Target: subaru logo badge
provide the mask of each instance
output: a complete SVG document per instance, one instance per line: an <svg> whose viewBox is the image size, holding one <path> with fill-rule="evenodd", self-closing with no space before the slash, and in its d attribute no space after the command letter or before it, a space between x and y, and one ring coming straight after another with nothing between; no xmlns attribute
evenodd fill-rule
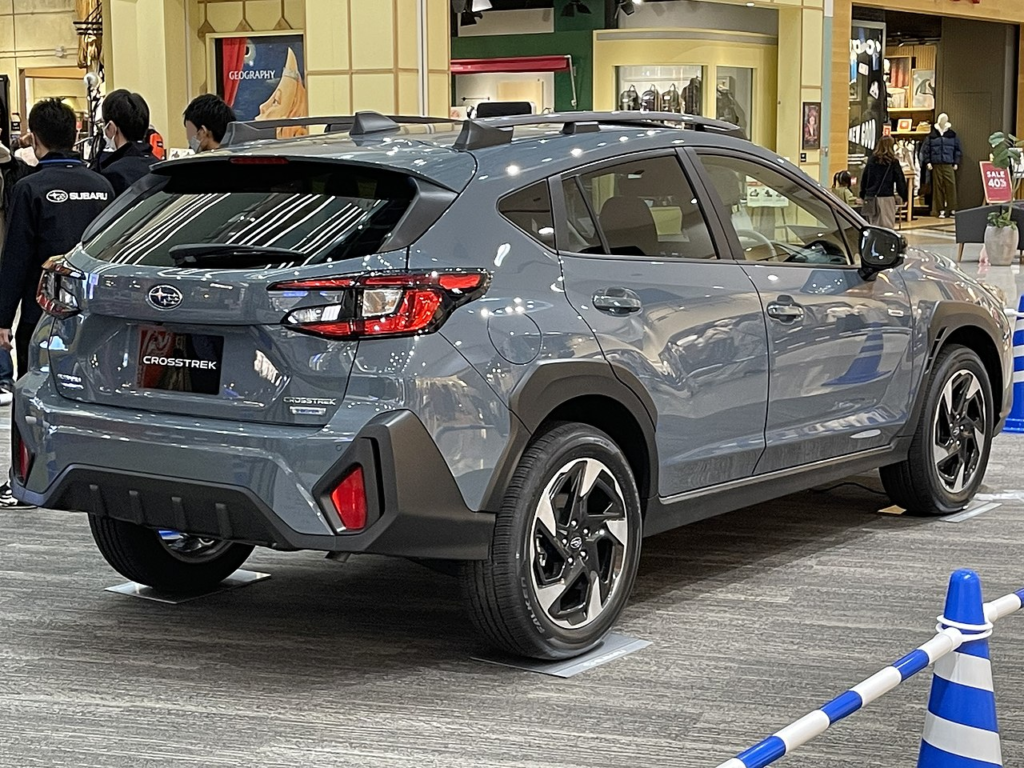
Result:
<svg viewBox="0 0 1024 768"><path fill-rule="evenodd" d="M182 302L184 297L180 290L172 286L166 285L160 285L154 287L148 292L147 299L150 304L155 308L159 310L169 310L177 308Z"/></svg>

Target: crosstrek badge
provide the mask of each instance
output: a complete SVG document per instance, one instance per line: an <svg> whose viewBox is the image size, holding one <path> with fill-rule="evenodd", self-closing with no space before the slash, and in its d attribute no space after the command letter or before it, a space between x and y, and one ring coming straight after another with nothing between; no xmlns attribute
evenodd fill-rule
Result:
<svg viewBox="0 0 1024 768"><path fill-rule="evenodd" d="M108 201L110 196L108 192L68 192L61 190L52 190L46 194L47 200L52 203L59 204L70 201L74 202L89 201Z"/></svg>

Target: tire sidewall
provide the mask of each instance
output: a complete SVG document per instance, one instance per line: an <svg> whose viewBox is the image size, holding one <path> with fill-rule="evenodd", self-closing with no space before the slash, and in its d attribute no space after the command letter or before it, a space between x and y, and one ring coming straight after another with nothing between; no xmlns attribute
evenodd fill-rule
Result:
<svg viewBox="0 0 1024 768"><path fill-rule="evenodd" d="M943 514L954 513L963 509L970 501L978 490L984 478L990 454L995 423L994 404L991 383L981 359L972 350L962 347L957 349L942 361L930 381L925 408L921 418L925 420L919 432L918 460L927 463L924 473L936 507ZM942 483L936 470L932 452L935 436L935 421L943 390L951 378L960 371L969 371L975 375L981 384L986 404L986 439L974 478L959 494L951 494Z"/></svg>
<svg viewBox="0 0 1024 768"><path fill-rule="evenodd" d="M573 656L596 645L616 622L629 597L638 567L642 534L641 503L631 469L621 451L611 439L597 430L581 426L567 435L567 439L541 450L539 458L544 469L530 474L514 502L513 540L515 547L513 555L514 571L511 575L516 585L516 609L554 655ZM600 460L613 475L623 493L629 529L629 539L618 584L611 602L596 621L578 630L567 630L553 623L537 601L532 584L531 571L533 564L533 527L536 509L542 494L556 474L568 463L585 457Z"/></svg>

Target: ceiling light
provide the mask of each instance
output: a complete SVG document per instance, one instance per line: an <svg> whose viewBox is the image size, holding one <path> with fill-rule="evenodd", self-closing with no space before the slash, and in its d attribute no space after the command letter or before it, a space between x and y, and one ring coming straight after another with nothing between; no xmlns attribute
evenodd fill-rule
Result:
<svg viewBox="0 0 1024 768"><path fill-rule="evenodd" d="M474 12L478 12L492 9L492 4L491 0L472 0L472 5L471 10Z"/></svg>
<svg viewBox="0 0 1024 768"><path fill-rule="evenodd" d="M622 12L627 16L632 15L635 13L636 0L619 0L618 10Z"/></svg>

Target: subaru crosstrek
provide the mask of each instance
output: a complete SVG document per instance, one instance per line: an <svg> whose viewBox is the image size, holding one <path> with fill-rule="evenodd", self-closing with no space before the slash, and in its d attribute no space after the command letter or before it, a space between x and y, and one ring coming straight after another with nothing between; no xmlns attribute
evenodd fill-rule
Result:
<svg viewBox="0 0 1024 768"><path fill-rule="evenodd" d="M46 315L33 336L30 373L16 386L13 485L17 498L43 507L87 512L99 551L126 578L172 593L209 589L242 565L254 547L399 556L458 567L470 614L483 635L505 651L541 658L565 658L596 646L623 610L637 571L642 536L876 468L893 502L915 513L943 515L965 508L982 481L993 440L1007 415L1012 380L1010 323L993 295L945 258L909 249L899 234L871 227L786 160L741 138L736 128L713 120L658 113L574 113L449 123L359 114L315 135L277 142L257 124L235 124L228 148L164 165L105 212L74 252L47 264L39 293Z"/></svg>

